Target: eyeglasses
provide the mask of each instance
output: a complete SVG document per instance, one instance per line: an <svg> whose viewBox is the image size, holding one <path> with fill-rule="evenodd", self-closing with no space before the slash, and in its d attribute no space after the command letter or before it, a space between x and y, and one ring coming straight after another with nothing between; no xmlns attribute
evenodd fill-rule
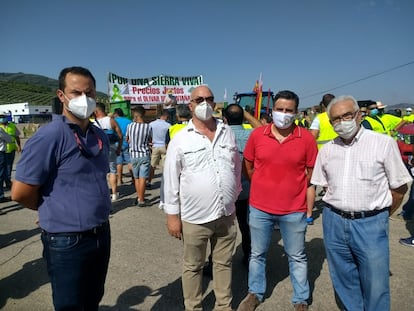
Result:
<svg viewBox="0 0 414 311"><path fill-rule="evenodd" d="M353 112L348 112L340 116L334 118L330 120L331 124L337 124L342 121L351 121L359 111L358 109L357 111Z"/></svg>
<svg viewBox="0 0 414 311"><path fill-rule="evenodd" d="M191 101L196 103L199 104L203 102L204 101L208 102L209 103L214 103L214 96L210 96L208 97L197 97L193 99L191 99Z"/></svg>

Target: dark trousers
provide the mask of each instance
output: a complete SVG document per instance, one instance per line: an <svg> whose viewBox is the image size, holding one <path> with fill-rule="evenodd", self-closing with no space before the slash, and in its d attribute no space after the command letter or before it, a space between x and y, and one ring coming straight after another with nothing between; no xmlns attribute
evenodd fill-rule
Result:
<svg viewBox="0 0 414 311"><path fill-rule="evenodd" d="M411 220L414 214L414 181L411 185L408 199L404 205L403 204L402 211L403 211L402 215L405 220ZM408 167L411 176L414 177L409 168Z"/></svg>
<svg viewBox="0 0 414 311"><path fill-rule="evenodd" d="M4 180L3 182L5 183L6 187L11 187L11 177L14 159L15 159L15 151L13 151L9 153L5 153L5 156L6 168L3 174L4 174Z"/></svg>
<svg viewBox="0 0 414 311"><path fill-rule="evenodd" d="M100 302L104 293L104 285L108 267L110 252L110 228L108 223L96 232L74 233L62 233L54 234L43 231L41 236L44 248L43 255L46 261L49 276L51 280L53 303L56 311L97 311Z"/></svg>
<svg viewBox="0 0 414 311"><path fill-rule="evenodd" d="M4 196L4 191L3 186L4 180L6 173L7 168L6 157L6 153L4 152L0 152L0 198L3 198Z"/></svg>
<svg viewBox="0 0 414 311"><path fill-rule="evenodd" d="M248 199L244 200L238 200L235 202L236 210L236 214L239 226L240 231L242 236L242 247L244 255L244 261L247 263L250 256L251 249L251 245L250 230L248 222L248 207L249 209Z"/></svg>

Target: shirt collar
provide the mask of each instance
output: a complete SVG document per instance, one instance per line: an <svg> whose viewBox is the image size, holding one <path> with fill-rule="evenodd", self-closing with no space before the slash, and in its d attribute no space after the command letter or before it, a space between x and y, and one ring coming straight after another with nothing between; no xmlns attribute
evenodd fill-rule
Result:
<svg viewBox="0 0 414 311"><path fill-rule="evenodd" d="M184 128L189 132L191 131L198 132L194 125L192 119L188 121L188 123L187 127ZM223 130L225 128L224 125L223 121L215 118L216 123L216 127L217 127L216 131Z"/></svg>
<svg viewBox="0 0 414 311"><path fill-rule="evenodd" d="M294 126L293 130L290 134L290 135L288 136L297 138L298 137L302 137L302 128L294 124ZM263 135L267 135L268 136L274 137L271 131L273 124L270 124L263 126Z"/></svg>

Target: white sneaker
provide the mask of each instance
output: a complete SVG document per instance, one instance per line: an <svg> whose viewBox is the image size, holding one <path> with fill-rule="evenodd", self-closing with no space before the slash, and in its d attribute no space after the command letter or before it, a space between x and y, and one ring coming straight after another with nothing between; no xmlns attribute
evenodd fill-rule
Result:
<svg viewBox="0 0 414 311"><path fill-rule="evenodd" d="M115 193L117 194L111 194L111 202L114 202L118 200L119 198L119 192Z"/></svg>

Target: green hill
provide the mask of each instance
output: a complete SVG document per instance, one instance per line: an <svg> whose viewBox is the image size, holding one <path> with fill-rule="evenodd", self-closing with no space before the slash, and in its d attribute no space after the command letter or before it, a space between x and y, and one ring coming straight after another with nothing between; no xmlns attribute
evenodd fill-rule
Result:
<svg viewBox="0 0 414 311"><path fill-rule="evenodd" d="M0 73L0 104L9 104L27 102L32 105L52 105L52 101L56 94L56 90L58 87L58 80L39 75L20 73ZM109 99L107 95L101 92L97 92L97 100L105 103L109 103Z"/></svg>

